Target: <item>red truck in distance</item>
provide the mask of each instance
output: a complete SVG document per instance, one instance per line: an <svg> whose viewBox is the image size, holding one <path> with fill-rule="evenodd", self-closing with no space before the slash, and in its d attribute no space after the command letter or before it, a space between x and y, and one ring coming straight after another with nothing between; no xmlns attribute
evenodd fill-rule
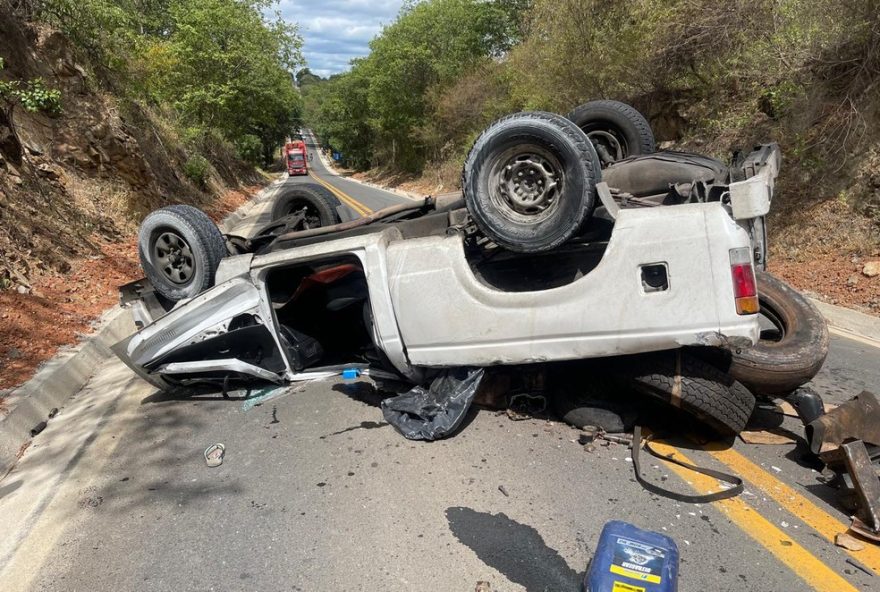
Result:
<svg viewBox="0 0 880 592"><path fill-rule="evenodd" d="M302 140L295 140L285 144L284 149L284 156L289 176L304 175L308 175L308 170L306 146Z"/></svg>

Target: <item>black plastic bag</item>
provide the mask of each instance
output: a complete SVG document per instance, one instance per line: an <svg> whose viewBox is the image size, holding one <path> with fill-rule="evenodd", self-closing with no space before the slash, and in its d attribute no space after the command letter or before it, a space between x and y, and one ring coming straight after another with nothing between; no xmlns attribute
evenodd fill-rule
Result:
<svg viewBox="0 0 880 592"><path fill-rule="evenodd" d="M444 371L435 378L428 389L418 386L403 394L382 401L381 406L385 420L406 438L414 440L435 440L451 435L460 425L471 405L484 373L483 369L458 368Z"/></svg>

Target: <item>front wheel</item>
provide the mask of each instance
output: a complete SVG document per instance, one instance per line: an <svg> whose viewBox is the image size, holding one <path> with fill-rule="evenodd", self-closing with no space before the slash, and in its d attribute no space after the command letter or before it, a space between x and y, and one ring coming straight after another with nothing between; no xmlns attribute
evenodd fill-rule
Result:
<svg viewBox="0 0 880 592"><path fill-rule="evenodd" d="M227 253L225 241L219 229L205 213L195 207L184 205L175 205L162 208L151 213L144 219L139 230L138 243L139 256L143 270L157 292L171 301L177 301L192 297L213 286L215 273L221 260Z"/></svg>
<svg viewBox="0 0 880 592"><path fill-rule="evenodd" d="M476 224L487 237L500 246L515 252L540 252L556 248L573 237L591 215L595 205L595 186L600 178L598 159L589 140L578 127L561 116L542 112L524 112L505 117L491 124L476 140L466 160L462 176L463 193L467 207Z"/></svg>

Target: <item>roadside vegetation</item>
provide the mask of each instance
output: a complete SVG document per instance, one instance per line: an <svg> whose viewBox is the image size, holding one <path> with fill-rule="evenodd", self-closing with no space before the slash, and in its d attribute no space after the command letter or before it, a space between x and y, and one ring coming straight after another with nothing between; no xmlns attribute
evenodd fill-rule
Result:
<svg viewBox="0 0 880 592"><path fill-rule="evenodd" d="M0 321L0 391L27 378L36 365L52 356L59 345L76 343L77 335L88 331L90 322L118 300L117 286L139 277L135 240L137 225L150 210L174 203L195 204L217 220L244 203L267 178L257 168L272 162L280 145L301 116L302 100L290 73L302 66L301 39L294 25L273 14L273 1L259 0L0 0Z"/></svg>
<svg viewBox="0 0 880 592"><path fill-rule="evenodd" d="M306 121L343 156L346 167L394 174L411 173L429 190L450 190L458 185L462 161L476 134L498 115L527 108L566 113L578 104L597 98L614 98L633 104L648 117L662 146L708 153L726 160L731 150L770 140L780 142L786 159L772 222L779 253L801 261L820 254L846 258L880 255L880 0L776 0L757 4L743 0L634 0L628 3L605 0L429 0L405 5L398 18L371 43L371 54L354 62L349 72L323 80L308 75L302 82Z"/></svg>
<svg viewBox="0 0 880 592"><path fill-rule="evenodd" d="M295 25L285 21L278 15L271 19L264 16L273 3L268 0L204 0L189 2L182 0L35 0L29 3L33 17L63 32L87 57L100 84L127 102L143 102L162 111L193 151L210 142L229 142L240 158L267 165L301 113L301 97L292 84L290 72L302 65L301 40Z"/></svg>
<svg viewBox="0 0 880 592"><path fill-rule="evenodd" d="M31 290L34 279L47 273L66 272L75 259L99 254L99 243L132 235L136 225L149 210L170 203L189 203L210 209L223 192L265 181L255 168L271 164L286 136L302 117L302 98L290 73L303 65L300 37L295 26L273 13L271 0L204 0L196 3L179 0L0 0L0 289Z"/></svg>

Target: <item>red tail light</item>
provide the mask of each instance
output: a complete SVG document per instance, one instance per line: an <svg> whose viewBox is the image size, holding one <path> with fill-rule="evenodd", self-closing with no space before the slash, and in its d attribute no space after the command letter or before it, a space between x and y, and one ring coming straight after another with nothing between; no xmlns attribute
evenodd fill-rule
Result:
<svg viewBox="0 0 880 592"><path fill-rule="evenodd" d="M754 314L759 311L759 305L754 271L752 265L751 254L749 248L730 249L730 257L734 294L737 312L739 315Z"/></svg>

